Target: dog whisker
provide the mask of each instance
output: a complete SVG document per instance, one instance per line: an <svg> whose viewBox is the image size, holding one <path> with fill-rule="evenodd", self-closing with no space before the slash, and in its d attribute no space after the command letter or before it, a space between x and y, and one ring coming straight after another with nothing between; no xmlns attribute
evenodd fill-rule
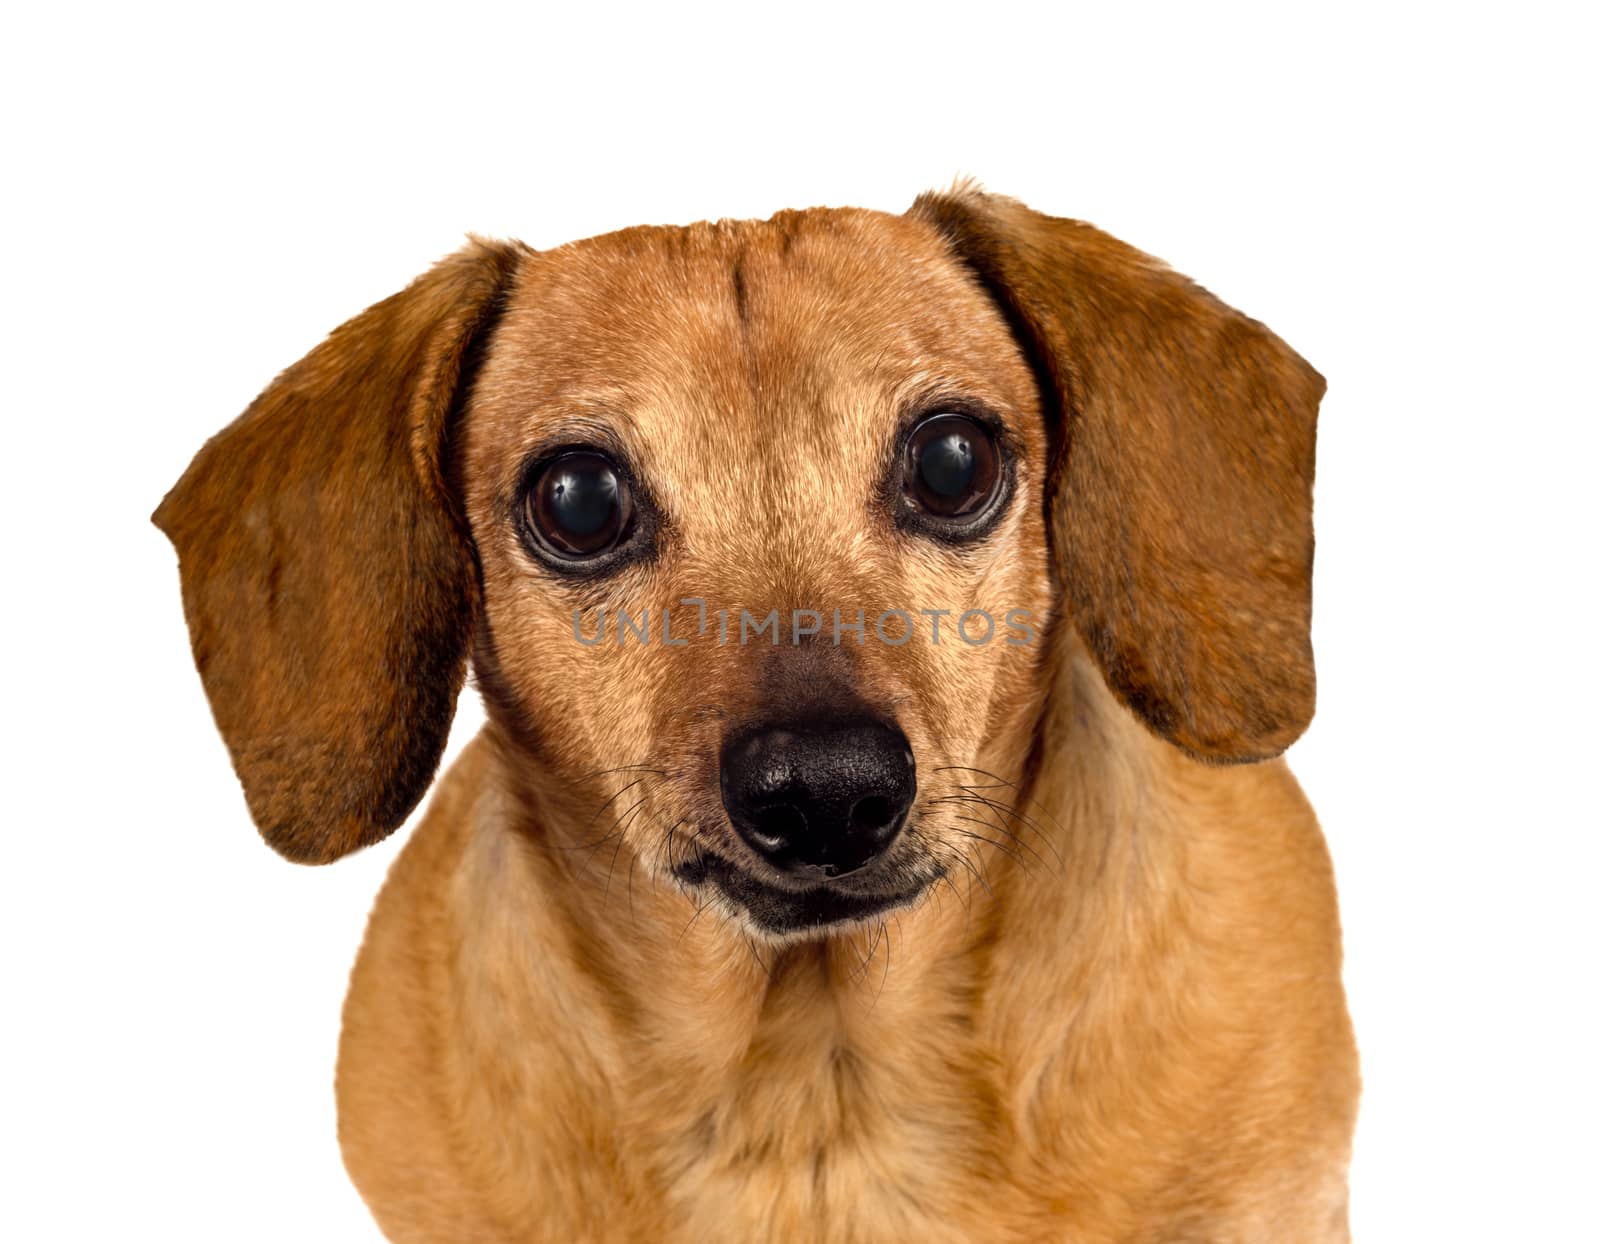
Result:
<svg viewBox="0 0 1600 1244"><path fill-rule="evenodd" d="M972 799L1026 829L1031 830L1054 856L1058 867L1064 862L1059 847L1051 836L1013 805L1009 805L983 796L969 795ZM1016 835L1020 843L1021 837Z"/></svg>
<svg viewBox="0 0 1600 1244"><path fill-rule="evenodd" d="M612 855L602 896L602 904L608 901L610 888L618 857L627 840L627 823L647 804L649 797L648 792L619 819L616 831L618 840ZM633 852L634 858L637 859L637 852Z"/></svg>
<svg viewBox="0 0 1600 1244"><path fill-rule="evenodd" d="M648 777L639 777L625 784L605 800L595 811L586 825L592 825L604 811L629 790L647 781Z"/></svg>
<svg viewBox="0 0 1600 1244"><path fill-rule="evenodd" d="M952 813L950 818L959 823L978 826L995 832L1011 843L1014 849L987 837L982 838L1009 855L1025 866L1026 861L1021 853L1026 852L1029 857L1040 863L1045 863L1044 857L1011 831L987 818L978 818Z"/></svg>
<svg viewBox="0 0 1600 1244"><path fill-rule="evenodd" d="M947 804L961 805L982 812L992 812L999 811L990 802L968 795L952 795L938 798L930 802L938 805ZM1000 821L984 816L979 818L982 823L1002 834L1019 845L1024 847L1042 861L1042 857L1030 846L1026 844L1018 833Z"/></svg>
<svg viewBox="0 0 1600 1244"><path fill-rule="evenodd" d="M984 806L1015 822L1023 828L1032 831L1054 856L1058 868L1064 863L1059 846L1052 835L1013 805L1005 804L975 792L986 788L957 783L956 788L962 794L942 796L931 801L936 804L951 801L964 801ZM1020 835L1011 835L1021 841Z"/></svg>
<svg viewBox="0 0 1600 1244"><path fill-rule="evenodd" d="M630 855L626 887L630 923L636 923L636 913L634 893L634 876L640 853L636 851L632 851Z"/></svg>
<svg viewBox="0 0 1600 1244"><path fill-rule="evenodd" d="M663 776L677 776L671 771L642 764L625 764L617 766L589 771L574 776L573 781L580 783L623 772L643 772Z"/></svg>
<svg viewBox="0 0 1600 1244"><path fill-rule="evenodd" d="M871 961L876 952L876 929L868 939L864 952L854 939L849 943L852 952L856 959L856 966L850 971L849 980L853 983L863 979Z"/></svg>
<svg viewBox="0 0 1600 1244"><path fill-rule="evenodd" d="M1053 851L1057 849L1053 838L1047 831L1015 806L979 793L983 789L957 783L951 788L955 793L937 795L930 801L936 804L946 802L965 802L986 807L998 813L1021 828L1037 835L1043 843Z"/></svg>
<svg viewBox="0 0 1600 1244"><path fill-rule="evenodd" d="M1024 857L1001 842L969 830L957 829L955 832L969 838L986 843L1005 854L1016 862L1019 868L1026 872L1028 871L1027 862ZM971 818L957 818L969 820Z"/></svg>
<svg viewBox="0 0 1600 1244"><path fill-rule="evenodd" d="M992 886L986 874L986 860L978 854L975 848L957 846L957 850L968 869L973 880L982 886L991 899L995 897ZM970 905L972 897L971 882L969 882L968 900Z"/></svg>
<svg viewBox="0 0 1600 1244"><path fill-rule="evenodd" d="M951 890L963 903L969 915L971 911L971 881L980 884L993 898L993 893L987 882L977 870L967 853L952 844L948 852L948 856L965 868L971 879L968 893L963 897L954 882L954 874L947 872L946 880Z"/></svg>
<svg viewBox="0 0 1600 1244"><path fill-rule="evenodd" d="M712 903L709 899L695 894L693 899L694 905L694 910L689 920L679 934L677 939L680 943L692 927Z"/></svg>
<svg viewBox="0 0 1600 1244"><path fill-rule="evenodd" d="M1022 788L1017 782L1006 779L1002 776L980 768L969 766L947 766L938 766L932 771L937 773L952 772L971 772L990 779L986 784L963 783L957 782L956 785L964 789L981 790L1000 788L1008 788L1022 794ZM1027 795L1021 802L1034 806L1050 821L1052 827L1060 834L1066 832L1060 821L1038 799Z"/></svg>
<svg viewBox="0 0 1600 1244"><path fill-rule="evenodd" d="M636 803L632 805L609 824L605 832L598 837L584 842L569 844L551 844L551 849L570 852L594 850L606 843L630 814L648 800L651 793L647 788ZM588 824L592 825L598 815L598 811ZM629 788L639 783L629 783ZM607 800L608 805L613 800Z"/></svg>
<svg viewBox="0 0 1600 1244"><path fill-rule="evenodd" d="M681 840L678 832L687 822L681 819L668 827L663 837L663 841L657 853L657 872L662 875L671 876L680 861L677 851Z"/></svg>
<svg viewBox="0 0 1600 1244"><path fill-rule="evenodd" d="M868 1015L873 1013L887 985L892 961L892 938L888 929L888 922L882 922L884 951L884 965L878 988L868 1009ZM899 914L893 915L895 931L903 937L903 929L900 923Z"/></svg>
<svg viewBox="0 0 1600 1244"><path fill-rule="evenodd" d="M762 957L760 950L754 938L741 928L740 933L756 962L762 969L770 985L773 978L773 970L776 962L776 958L770 963Z"/></svg>

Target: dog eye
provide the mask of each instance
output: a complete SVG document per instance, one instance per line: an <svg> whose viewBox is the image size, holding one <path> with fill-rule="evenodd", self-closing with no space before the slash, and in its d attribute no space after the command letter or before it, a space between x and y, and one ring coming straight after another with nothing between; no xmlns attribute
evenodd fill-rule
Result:
<svg viewBox="0 0 1600 1244"><path fill-rule="evenodd" d="M965 518L983 511L994 498L1000 481L999 453L993 436L983 424L965 415L948 413L929 416L914 427L907 442L904 481L904 493L914 509L931 517L945 519Z"/></svg>
<svg viewBox="0 0 1600 1244"><path fill-rule="evenodd" d="M535 474L525 500L528 527L549 553L568 560L595 558L611 549L627 534L632 514L632 498L624 475L614 462L598 451L578 450L563 453L549 461Z"/></svg>

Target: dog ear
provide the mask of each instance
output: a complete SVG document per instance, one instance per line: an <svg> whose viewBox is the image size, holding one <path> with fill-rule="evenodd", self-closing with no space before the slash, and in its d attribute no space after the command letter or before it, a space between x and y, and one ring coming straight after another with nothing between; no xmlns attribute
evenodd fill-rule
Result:
<svg viewBox="0 0 1600 1244"><path fill-rule="evenodd" d="M1058 570L1074 622L1114 693L1155 731L1200 759L1221 762L1258 760L1278 754L1301 734L1314 712L1315 684L1311 645L1312 494L1316 411L1325 386L1321 376L1277 337L1163 264L1083 223L1038 214L1016 201L962 188L919 197L910 214L931 223L997 301L1040 375L1055 417L1049 506Z"/></svg>
<svg viewBox="0 0 1600 1244"><path fill-rule="evenodd" d="M400 292L347 322L271 384L243 415L204 446L153 516L178 551L184 603L196 664L260 833L280 853L299 862L326 862L388 836L416 806L437 768L464 673L477 592L475 554L446 485L445 441L518 266L519 247L475 240Z"/></svg>

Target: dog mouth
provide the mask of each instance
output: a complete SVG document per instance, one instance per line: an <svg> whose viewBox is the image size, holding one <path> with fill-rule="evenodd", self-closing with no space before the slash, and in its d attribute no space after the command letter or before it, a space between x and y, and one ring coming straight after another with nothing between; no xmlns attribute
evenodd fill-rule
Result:
<svg viewBox="0 0 1600 1244"><path fill-rule="evenodd" d="M762 932L774 935L819 934L838 926L862 921L913 903L946 874L944 866L932 860L884 871L876 883L859 874L839 882L792 890L770 884L719 855L706 851L673 866L673 876L690 889L711 885L743 912L751 924Z"/></svg>

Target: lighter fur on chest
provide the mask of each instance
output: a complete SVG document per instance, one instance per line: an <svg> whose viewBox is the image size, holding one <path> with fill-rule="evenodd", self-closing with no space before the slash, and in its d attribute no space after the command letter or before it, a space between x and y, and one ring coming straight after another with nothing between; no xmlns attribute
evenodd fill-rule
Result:
<svg viewBox="0 0 1600 1244"><path fill-rule="evenodd" d="M753 948L707 912L685 934L682 914L644 935L650 946L580 945L567 962L535 965L500 948L506 978L479 969L462 985L477 995L455 1012L480 1018L477 1031L450 1059L454 1100L463 1103L465 1130L500 1140L474 1147L465 1164L481 1171L489 1151L514 1158L490 1187L509 1221L545 1220L550 1233L638 1239L639 1206L659 1206L661 1238L689 1240L953 1240L974 1238L979 1188L1003 1177L996 1156L1006 1144L997 1059L975 1028L973 965L962 952L941 961L916 956L906 918L825 947ZM581 1000L585 1017L560 1030L559 1015L536 1020L512 991L518 970L560 977L565 997ZM602 983L635 970L611 956L652 958L659 992L625 999ZM654 918L624 897L614 909L623 929ZM947 893L933 922L968 922L959 900ZM955 986L937 1011L919 1004L940 981ZM680 957L682 989L665 982L661 966Z"/></svg>

